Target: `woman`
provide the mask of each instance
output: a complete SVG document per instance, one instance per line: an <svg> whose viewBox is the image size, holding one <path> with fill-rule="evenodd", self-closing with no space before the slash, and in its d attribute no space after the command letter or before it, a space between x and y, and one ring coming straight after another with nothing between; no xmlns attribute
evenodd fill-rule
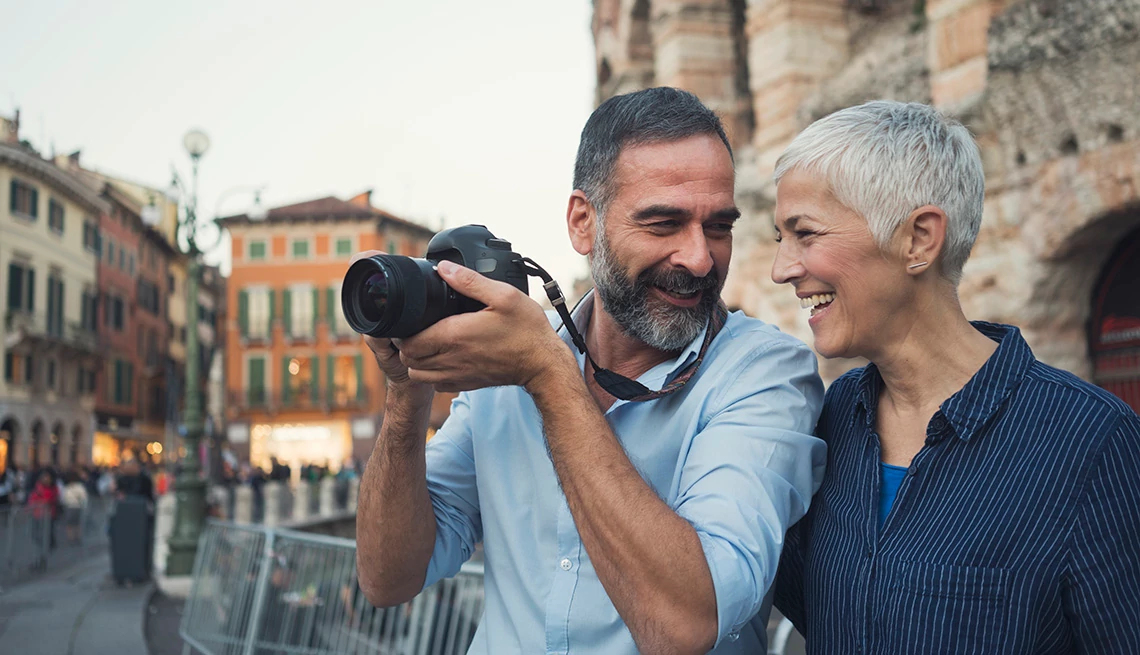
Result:
<svg viewBox="0 0 1140 655"><path fill-rule="evenodd" d="M73 544L79 544L82 531L82 523L83 515L88 503L88 496L86 486L79 472L73 471L65 476L66 482L62 495L62 506L64 510L65 524L65 530L68 543Z"/></svg>
<svg viewBox="0 0 1140 655"><path fill-rule="evenodd" d="M984 181L979 151L965 128L924 105L875 101L827 116L800 134L776 164L778 252L771 272L775 282L791 284L807 310L816 349L823 357L862 357L872 362L832 383L816 433L828 443L828 472L807 516L789 532L777 584L777 605L806 636L809 653L1140 653L1140 420L1125 404L1102 390L1037 361L1016 327L966 320L955 289L981 223Z"/></svg>
<svg viewBox="0 0 1140 655"><path fill-rule="evenodd" d="M36 522L35 539L52 550L56 547L54 524L59 515L60 501L60 491L54 473L45 468L40 474L34 487L28 498L28 505Z"/></svg>

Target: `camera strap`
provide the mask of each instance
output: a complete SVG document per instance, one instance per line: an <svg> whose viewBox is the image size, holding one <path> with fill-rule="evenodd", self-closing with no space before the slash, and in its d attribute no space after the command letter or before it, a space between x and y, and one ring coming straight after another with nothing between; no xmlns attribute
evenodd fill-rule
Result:
<svg viewBox="0 0 1140 655"><path fill-rule="evenodd" d="M546 295L561 318L574 344L586 358L593 369L593 377L600 387L615 398L633 402L652 400L670 394L684 387L697 371L705 356L712 341L724 326L728 313L723 301L718 300L713 312L700 349L696 358L671 381L659 390L655 391L634 380L599 366L590 356L584 339L573 321L564 296L557 282L531 258L523 257L524 269L531 275L541 278Z"/></svg>

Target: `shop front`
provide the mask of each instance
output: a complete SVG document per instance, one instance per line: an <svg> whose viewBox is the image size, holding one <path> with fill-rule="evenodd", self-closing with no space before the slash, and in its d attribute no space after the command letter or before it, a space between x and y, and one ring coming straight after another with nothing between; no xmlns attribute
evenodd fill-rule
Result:
<svg viewBox="0 0 1140 655"><path fill-rule="evenodd" d="M301 466L307 464L326 466L335 471L339 469L344 461L352 455L352 437L348 420L333 420L296 423L255 423L249 429L249 445L250 462L266 471L270 470L270 458L274 457L283 464L288 464L296 474Z"/></svg>

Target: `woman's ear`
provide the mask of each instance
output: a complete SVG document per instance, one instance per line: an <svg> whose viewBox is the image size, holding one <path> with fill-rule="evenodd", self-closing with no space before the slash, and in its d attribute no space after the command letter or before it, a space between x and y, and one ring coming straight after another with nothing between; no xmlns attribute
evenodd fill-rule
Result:
<svg viewBox="0 0 1140 655"><path fill-rule="evenodd" d="M904 244L905 250L903 254L909 271L913 274L921 273L938 261L945 247L948 223L948 217L942 209L933 205L925 205L913 211L908 217L904 224L906 231Z"/></svg>
<svg viewBox="0 0 1140 655"><path fill-rule="evenodd" d="M596 210L586 197L584 192L580 190L574 190L569 199L566 218L569 236L574 249L581 255L587 255L591 252L597 227Z"/></svg>

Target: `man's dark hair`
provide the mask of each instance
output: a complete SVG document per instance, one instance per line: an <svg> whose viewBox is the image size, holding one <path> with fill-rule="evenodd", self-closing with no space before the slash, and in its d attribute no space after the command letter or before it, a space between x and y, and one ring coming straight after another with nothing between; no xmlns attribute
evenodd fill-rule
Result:
<svg viewBox="0 0 1140 655"><path fill-rule="evenodd" d="M732 150L720 119L692 93L671 87L657 87L610 98L601 104L592 114L583 129L576 159L573 184L575 189L582 190L599 215L603 214L615 190L611 180L617 160L623 147L658 142L675 141L698 135L716 136L723 142L731 158Z"/></svg>

